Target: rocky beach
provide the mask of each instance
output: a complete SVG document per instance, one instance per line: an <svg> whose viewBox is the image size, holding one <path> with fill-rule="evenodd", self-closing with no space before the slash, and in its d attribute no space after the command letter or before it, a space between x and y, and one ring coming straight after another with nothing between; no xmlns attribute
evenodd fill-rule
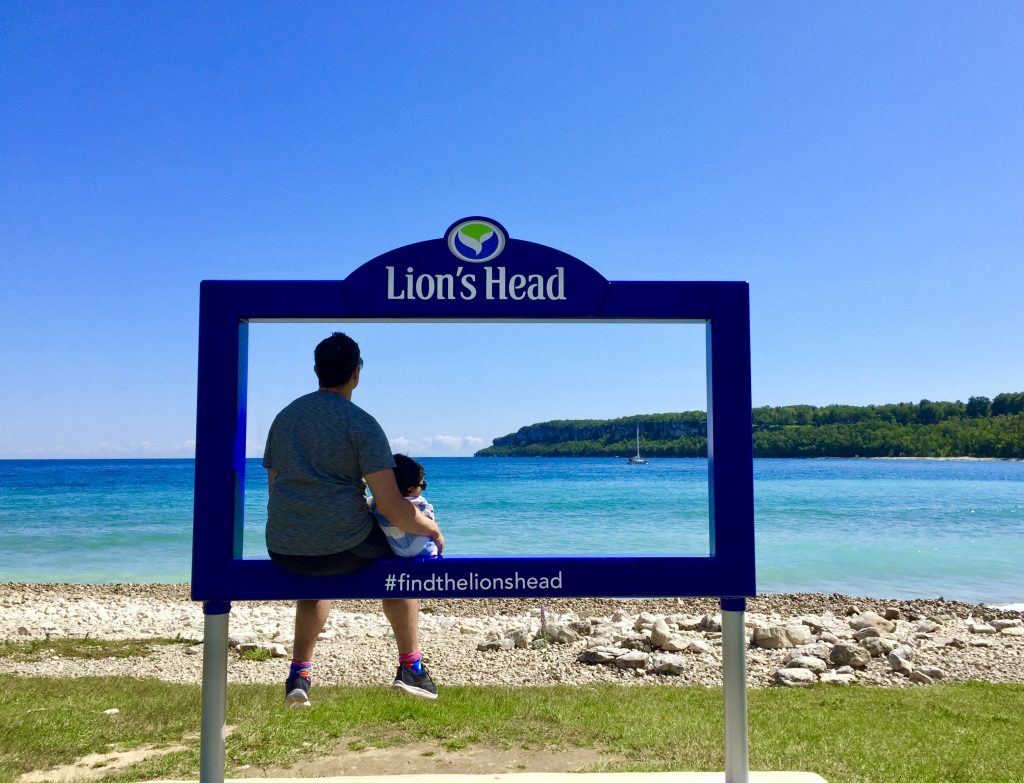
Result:
<svg viewBox="0 0 1024 783"><path fill-rule="evenodd" d="M422 601L421 646L439 685L495 684L512 686L611 683L719 686L722 661L721 623L716 600L708 599L555 599L549 600L465 599ZM1021 612L935 599L894 600L818 594L777 594L749 599L746 617L748 677L750 687L806 686L816 682L918 688L949 681L1024 682L1024 623ZM95 675L149 677L174 682L201 682L203 620L200 604L190 601L187 585L105 585L0 583L0 640L18 642L50 638L176 640L169 644L153 644L147 656L92 660L51 655L45 664L46 676L71 677ZM315 682L324 685L369 685L389 683L397 650L377 601L337 601L316 651ZM294 609L288 602L245 602L233 604L230 623L229 681L279 683L287 667ZM14 657L4 663L10 672L39 676L39 663Z"/></svg>

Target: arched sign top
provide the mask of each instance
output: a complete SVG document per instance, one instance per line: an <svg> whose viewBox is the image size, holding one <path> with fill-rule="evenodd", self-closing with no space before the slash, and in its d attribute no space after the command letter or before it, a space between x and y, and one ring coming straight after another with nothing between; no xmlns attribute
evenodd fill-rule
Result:
<svg viewBox="0 0 1024 783"><path fill-rule="evenodd" d="M382 254L357 268L345 280L346 295L354 309L379 316L426 317L488 316L534 318L549 316L589 315L599 311L608 293L609 282L593 268L567 253L536 243L510 238L502 225L491 218L472 216L455 221L441 238L414 243Z"/></svg>

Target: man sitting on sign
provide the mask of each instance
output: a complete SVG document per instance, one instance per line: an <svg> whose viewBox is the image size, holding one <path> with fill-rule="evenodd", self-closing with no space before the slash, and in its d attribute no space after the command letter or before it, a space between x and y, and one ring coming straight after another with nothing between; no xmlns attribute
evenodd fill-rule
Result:
<svg viewBox="0 0 1024 783"><path fill-rule="evenodd" d="M445 541L436 522L419 512L398 490L393 469L396 465L387 439L376 419L351 402L352 392L358 385L363 362L357 343L338 331L316 346L314 370L319 380L319 389L292 402L277 415L270 429L262 464L268 469L269 495L266 541L271 560L287 571L313 576L349 573L391 554L389 543L367 507L364 485L368 485L378 508L394 526L409 534L430 537L441 553ZM419 599L383 599L383 611L392 628L398 645L399 664L392 688L417 696L434 700L438 692L421 660L418 637ZM301 600L297 601L293 658L285 688L288 707L310 706L309 694L313 650L331 609L331 600Z"/></svg>

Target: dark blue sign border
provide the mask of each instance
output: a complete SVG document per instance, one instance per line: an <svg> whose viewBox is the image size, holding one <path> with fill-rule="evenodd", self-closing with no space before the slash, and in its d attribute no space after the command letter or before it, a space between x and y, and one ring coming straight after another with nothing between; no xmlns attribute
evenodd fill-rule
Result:
<svg viewBox="0 0 1024 783"><path fill-rule="evenodd" d="M486 304L449 300L409 303L396 309L361 294L368 275L401 248L360 267L347 281L203 281L201 285L192 599L205 601L428 597L445 598L498 597L745 597L755 595L755 576L750 371L749 290L744 282L620 282L591 279L587 284L588 310L570 302L563 311L550 301L516 310L518 320L706 322L707 374L710 554L706 557L447 557L436 560L385 559L351 575L311 578L288 574L268 560L242 560L248 322L252 321L359 320L435 320L476 322L489 319ZM547 252L556 263L590 269L581 262L544 246L518 242L523 253ZM500 311L489 317L510 320L509 302L502 302ZM435 254L438 240L410 246Z"/></svg>

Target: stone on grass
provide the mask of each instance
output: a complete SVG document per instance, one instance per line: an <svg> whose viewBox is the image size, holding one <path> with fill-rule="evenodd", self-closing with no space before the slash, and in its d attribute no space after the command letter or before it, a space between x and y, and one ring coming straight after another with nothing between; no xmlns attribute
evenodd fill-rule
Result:
<svg viewBox="0 0 1024 783"><path fill-rule="evenodd" d="M909 678L911 681L926 685L932 684L933 680L920 670L914 670L909 673Z"/></svg>
<svg viewBox="0 0 1024 783"><path fill-rule="evenodd" d="M808 687L817 682L817 675L812 671L802 668L783 668L775 671L775 679L778 684L789 687Z"/></svg>

